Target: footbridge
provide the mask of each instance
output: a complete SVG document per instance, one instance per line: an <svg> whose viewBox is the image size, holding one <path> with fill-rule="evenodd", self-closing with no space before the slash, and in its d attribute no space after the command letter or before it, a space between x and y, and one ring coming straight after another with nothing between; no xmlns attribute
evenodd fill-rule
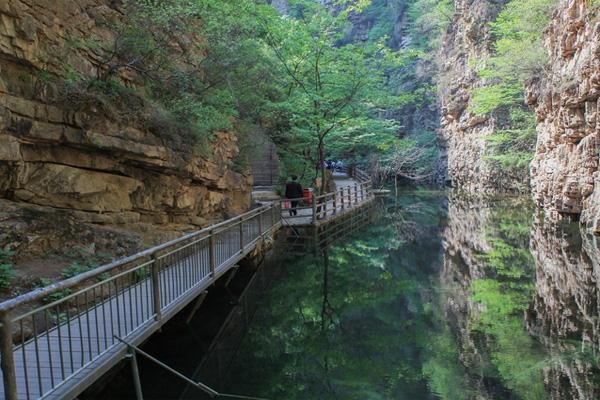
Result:
<svg viewBox="0 0 600 400"><path fill-rule="evenodd" d="M304 204L299 207L297 216L290 218L288 210L282 210L282 204L278 201L255 209L239 216L68 279L0 303L0 359L2 382L0 389L0 399L15 400L50 399L73 399L126 357L134 358L141 344L179 312L195 300L202 298L208 288L273 235L283 225L312 225L319 226L360 209L374 199L369 178L357 170L333 174L336 181L342 184L332 192L315 197L310 205ZM220 397L215 391L212 397Z"/></svg>
<svg viewBox="0 0 600 400"><path fill-rule="evenodd" d="M312 199L302 198L280 200L280 206L282 210L282 224L288 226L318 226L327 224L350 213L353 213L372 202L375 198L371 178L360 169L351 167L332 171L333 184L334 188L332 191L316 196ZM291 211L291 201L299 202L297 207Z"/></svg>

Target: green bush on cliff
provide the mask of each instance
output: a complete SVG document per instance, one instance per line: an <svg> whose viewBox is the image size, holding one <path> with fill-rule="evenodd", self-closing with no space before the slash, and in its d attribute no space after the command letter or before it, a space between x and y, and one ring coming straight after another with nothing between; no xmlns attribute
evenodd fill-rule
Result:
<svg viewBox="0 0 600 400"><path fill-rule="evenodd" d="M477 114L486 114L502 106L512 106L523 103L524 82L528 79L544 73L548 64L548 57L541 41L543 30L547 26L555 0L532 0L528 1L514 0L507 4L505 8L490 25L495 39L493 43L494 55L483 61L477 73L490 83L485 86L474 90L471 102L471 110Z"/></svg>
<svg viewBox="0 0 600 400"><path fill-rule="evenodd" d="M525 174L535 146L535 119L533 113L524 106L524 85L527 80L545 73L548 66L548 57L542 44L542 33L548 23L555 0L532 0L528 1L514 0L509 2L490 25L493 36L493 55L485 60L471 60L471 64L486 84L473 90L469 108L476 115L492 114L497 121L497 130L487 138L489 146L486 159L499 167L513 170Z"/></svg>
<svg viewBox="0 0 600 400"><path fill-rule="evenodd" d="M13 252L2 249L0 249L0 289L7 289L10 285L16 274L14 267L11 263L8 262L10 258L13 254Z"/></svg>

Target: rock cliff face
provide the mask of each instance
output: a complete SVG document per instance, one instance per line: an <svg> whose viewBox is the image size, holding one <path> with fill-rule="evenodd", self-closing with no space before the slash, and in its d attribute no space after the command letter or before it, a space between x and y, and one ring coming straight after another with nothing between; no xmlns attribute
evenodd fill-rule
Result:
<svg viewBox="0 0 600 400"><path fill-rule="evenodd" d="M600 22L595 11L583 0L561 0L545 34L545 43L551 59L549 77L536 80L530 83L527 98L529 105L536 110L538 137L535 156L531 164L531 183L533 195L538 204L558 216L581 216L582 223L597 233L600 233L600 185L598 173L598 150L600 143L600 118L598 114L600 106Z"/></svg>
<svg viewBox="0 0 600 400"><path fill-rule="evenodd" d="M96 77L102 71L98 51L81 43L101 43L109 46L115 39L114 24L126 17L117 2L107 0L57 1L4 0L0 4L0 197L23 206L35 206L37 211L61 209L85 223L120 225L126 224L135 231L136 224L151 224L160 228L192 229L206 224L207 220L249 207L250 177L232 171L229 166L238 153L235 134L220 132L202 149L192 142L162 135L160 131L112 117L103 104L91 103L76 107L67 106L69 98L56 102L61 87L46 82L66 80L72 72L85 77ZM120 77L127 83L135 85L126 72Z"/></svg>
<svg viewBox="0 0 600 400"><path fill-rule="evenodd" d="M486 137L493 133L499 123L492 116L478 116L467 110L473 88L481 87L484 83L475 71L473 63L477 60L486 59L490 54L491 37L489 22L493 21L505 2L492 2L485 0L455 0L455 13L443 40L438 59L440 69L438 85L441 108L441 135L446 143L448 163L448 180L452 187L465 191L482 193L527 191L526 176L519 176L516 172L511 174L494 167L485 157L489 152Z"/></svg>

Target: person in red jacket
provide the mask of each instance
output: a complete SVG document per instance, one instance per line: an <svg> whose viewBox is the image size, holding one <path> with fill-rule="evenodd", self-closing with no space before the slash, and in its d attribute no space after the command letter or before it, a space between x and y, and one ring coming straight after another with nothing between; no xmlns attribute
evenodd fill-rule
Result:
<svg viewBox="0 0 600 400"><path fill-rule="evenodd" d="M299 201L303 196L303 190L301 185L297 181L297 176L293 175L291 177L291 181L286 183L285 190L285 198L290 199L290 207L289 212L290 216L297 215L297 208Z"/></svg>

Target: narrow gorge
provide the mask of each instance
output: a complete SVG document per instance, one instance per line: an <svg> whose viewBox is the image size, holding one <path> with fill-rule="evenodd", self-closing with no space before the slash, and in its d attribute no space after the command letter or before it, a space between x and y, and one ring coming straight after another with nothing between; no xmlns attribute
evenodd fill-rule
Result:
<svg viewBox="0 0 600 400"><path fill-rule="evenodd" d="M600 0L0 0L0 398L11 400L187 399L195 398L298 399L591 400L600 398Z"/></svg>

